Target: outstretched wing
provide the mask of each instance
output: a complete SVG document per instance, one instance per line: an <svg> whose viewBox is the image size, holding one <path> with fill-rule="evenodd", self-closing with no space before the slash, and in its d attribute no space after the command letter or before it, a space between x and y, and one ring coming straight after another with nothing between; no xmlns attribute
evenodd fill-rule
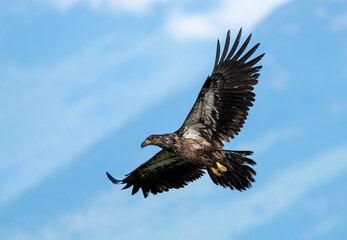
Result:
<svg viewBox="0 0 347 240"><path fill-rule="evenodd" d="M219 146L223 146L223 141L229 141L229 138L233 138L238 134L244 123L247 117L249 108L254 100L253 86L257 84L259 75L258 72L262 66L253 66L260 61L264 54L250 60L249 59L259 46L259 42L254 47L244 54L244 52L250 40L251 34L237 51L236 50L240 41L242 29L241 28L233 45L229 52L230 36L230 31L228 31L224 49L220 58L220 44L218 39L215 65L212 74L207 79L203 86L193 107L179 131L184 136L202 137L211 142Z"/></svg>
<svg viewBox="0 0 347 240"><path fill-rule="evenodd" d="M119 183L126 184L123 189L133 186L132 193L134 195L141 187L144 197L146 198L150 192L154 194L160 193L164 191L167 191L172 188L182 188L190 182L194 181L203 175L204 171L202 170L203 166L195 164L194 163L185 161L174 153L170 151L162 150L149 160L141 165L129 174L122 180L116 180L108 173L106 173L108 177L113 183L117 184Z"/></svg>

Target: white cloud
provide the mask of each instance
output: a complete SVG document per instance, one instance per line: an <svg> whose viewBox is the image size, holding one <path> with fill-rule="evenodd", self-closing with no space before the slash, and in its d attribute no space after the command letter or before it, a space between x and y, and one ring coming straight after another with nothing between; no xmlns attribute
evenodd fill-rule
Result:
<svg viewBox="0 0 347 240"><path fill-rule="evenodd" d="M216 35L223 33L228 29L235 31L242 27L248 31L252 30L254 27L269 16L271 12L280 6L291 0L265 0L261 1L253 0L236 0L232 1L226 0L222 0L216 1L216 7L202 12L187 12L183 10L184 5L181 1L163 0L72 0L36 0L36 4L51 6L61 11L66 11L78 5L84 5L95 11L99 10L116 12L135 13L135 14L147 12L156 5L166 3L169 11L168 17L164 21L163 30L175 39L180 40L185 40L199 38L216 38ZM25 5L29 5L34 2L15 2L15 6Z"/></svg>
<svg viewBox="0 0 347 240"><path fill-rule="evenodd" d="M291 0L266 0L262 1L252 0L237 0L233 1L225 0L221 0L215 8L205 12L185 13L181 10L175 9L169 17L164 27L166 32L178 40L184 40L204 37L215 38L217 33L221 33L230 28L236 31L241 27L245 28L248 31L252 30L255 26L265 19L276 8L290 1Z"/></svg>
<svg viewBox="0 0 347 240"><path fill-rule="evenodd" d="M165 29L168 33L176 39L187 38L204 38L213 36L216 37L217 31L211 22L205 17L201 14L188 14L186 15L181 12L177 10L174 10L169 17L166 24Z"/></svg>
<svg viewBox="0 0 347 240"><path fill-rule="evenodd" d="M162 2L164 2L167 0L132 0L128 1L120 0L109 0L108 5L113 9L121 9L126 10L130 12L142 12L147 10L155 4Z"/></svg>
<svg viewBox="0 0 347 240"><path fill-rule="evenodd" d="M141 13L147 11L156 4L164 2L169 0L111 0L36 0L41 4L49 5L55 7L61 11L66 11L80 4L85 5L89 7L93 10L98 10L100 9L105 10L109 10L117 12L126 11L124 12Z"/></svg>

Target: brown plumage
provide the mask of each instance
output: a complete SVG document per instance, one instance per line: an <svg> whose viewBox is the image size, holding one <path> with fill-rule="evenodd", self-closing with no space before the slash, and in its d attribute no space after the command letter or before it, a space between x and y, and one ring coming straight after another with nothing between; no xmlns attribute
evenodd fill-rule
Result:
<svg viewBox="0 0 347 240"><path fill-rule="evenodd" d="M220 58L220 45L218 39L216 58L213 72L206 80L194 105L180 129L173 133L160 135L150 135L140 146L156 145L162 148L160 152L134 170L122 180L116 180L107 172L108 178L114 183L126 184L123 189L133 187L132 194L134 194L141 188L145 198L149 193L156 194L174 188L180 188L201 177L207 171L213 182L218 185L242 191L250 187L256 173L249 165L255 165L254 161L247 157L253 153L249 151L241 151L223 150L223 142L235 137L240 131L247 117L249 108L254 100L253 86L257 84L261 66L253 66L260 61L264 54L249 60L260 44L257 44L247 52L244 53L250 40L251 34L237 51L241 35L241 28L233 45L229 51L230 37L230 31L228 31L224 49Z"/></svg>

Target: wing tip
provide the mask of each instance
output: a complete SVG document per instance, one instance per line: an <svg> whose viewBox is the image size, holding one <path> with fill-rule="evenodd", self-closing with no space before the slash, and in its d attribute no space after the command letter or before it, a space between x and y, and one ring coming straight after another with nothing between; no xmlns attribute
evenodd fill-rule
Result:
<svg viewBox="0 0 347 240"><path fill-rule="evenodd" d="M106 174L109 180L114 184L119 184L123 182L120 180L115 179L115 178L106 171Z"/></svg>
<svg viewBox="0 0 347 240"><path fill-rule="evenodd" d="M218 38L217 40L217 44L216 55L214 67L213 71L216 69L219 63L220 53L220 42Z"/></svg>
<svg viewBox="0 0 347 240"><path fill-rule="evenodd" d="M220 62L225 61L225 58L227 54L229 48L230 40L230 28L227 32L227 34L224 47L222 55L220 59Z"/></svg>

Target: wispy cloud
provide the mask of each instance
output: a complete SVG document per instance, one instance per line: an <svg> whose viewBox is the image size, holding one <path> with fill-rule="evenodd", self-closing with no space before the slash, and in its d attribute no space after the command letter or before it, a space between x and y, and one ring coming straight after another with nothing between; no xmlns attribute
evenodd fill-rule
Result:
<svg viewBox="0 0 347 240"><path fill-rule="evenodd" d="M331 115L336 119L344 117L347 115L347 100L339 99L334 99L331 104Z"/></svg>
<svg viewBox="0 0 347 240"><path fill-rule="evenodd" d="M67 11L79 5L83 5L94 11L109 11L117 13L132 13L137 14L147 12L155 6L159 4L165 4L169 13L167 19L164 20L163 30L176 39L181 40L185 40L199 38L214 38L219 34L223 33L230 28L236 30L243 26L248 31L252 30L255 26L267 17L274 10L280 6L291 0L265 0L261 1L253 0L236 0L232 1L226 0L220 0L215 2L215 7L208 10L200 11L185 11L184 5L181 1L163 0L130 0L126 1L120 0L36 0L38 1L14 2L13 7L21 8L36 4L48 6L52 7L60 11Z"/></svg>
<svg viewBox="0 0 347 240"><path fill-rule="evenodd" d="M67 11L77 6L82 5L86 6L93 11L105 11L119 13L130 13L139 14L147 12L157 5L161 4L165 4L168 15L163 22L163 31L176 40L186 40L200 38L208 38L213 39L220 34L224 33L228 29L232 29L236 32L241 26L247 31L251 31L256 25L265 19L278 7L290 1L291 0L265 0L261 1L253 0L236 0L232 1L226 0L220 0L215 2L215 6L207 10L200 11L196 10L185 10L185 5L183 1L161 0L130 0L126 1L120 0L36 0L38 1L18 2L13 3L13 7L28 6L36 4L48 6L52 7L60 11Z"/></svg>
<svg viewBox="0 0 347 240"><path fill-rule="evenodd" d="M168 1L170 0L129 0L125 1L121 0L37 0L41 4L49 5L54 7L61 11L66 11L78 5L84 5L88 7L93 10L105 10L103 11L109 10L117 12L121 12L140 13L147 11L151 8L156 4Z"/></svg>
<svg viewBox="0 0 347 240"><path fill-rule="evenodd" d="M276 70L278 71L274 72L274 76L272 80L272 88L277 91L281 91L285 89L285 88L288 83L289 78L290 80L290 75L288 71L289 70L281 69L282 68L278 69Z"/></svg>
<svg viewBox="0 0 347 240"><path fill-rule="evenodd" d="M236 1L221 0L216 5L216 7L210 10L202 12L186 12L178 8L172 11L164 27L166 32L176 39L182 40L186 40L198 38L214 38L219 34L230 28L236 30L243 26L248 31L252 30L255 26L267 17L276 8L290 1L291 0L267 0L263 1L251 0L234 0Z"/></svg>
<svg viewBox="0 0 347 240"><path fill-rule="evenodd" d="M345 12L343 13L332 17L332 30L336 32L342 31L347 29L347 12Z"/></svg>
<svg viewBox="0 0 347 240"><path fill-rule="evenodd" d="M333 231L335 227L339 224L340 221L339 216L335 215L332 215L327 218L323 219L316 225L312 228L309 228L305 233L300 239L305 240L317 239L322 238L322 237L327 235L329 232Z"/></svg>
<svg viewBox="0 0 347 240"><path fill-rule="evenodd" d="M0 142L4 148L0 153L0 208L8 202L44 179L57 169L66 164L80 154L110 131L114 131L127 121L136 116L159 100L180 89L185 88L189 84L183 76L183 66L178 67L171 61L149 74L146 81L139 75L137 80L112 79L102 80L104 75L117 68L117 66L144 53L146 49L158 46L159 38L151 36L132 46L121 50L112 48L112 37L103 38L98 42L92 44L55 65L21 66L13 64L7 66L0 71L2 77L0 94L3 100L0 106L1 131ZM141 90L134 93L134 85ZM166 81L162 81L162 76L166 76Z"/></svg>
<svg viewBox="0 0 347 240"><path fill-rule="evenodd" d="M290 127L286 127L281 129L273 130L258 138L253 141L251 141L244 143L240 143L237 147L237 149L251 149L258 154L263 152L271 148L273 145L285 140L294 138L296 137L300 134L300 130L298 128Z"/></svg>

